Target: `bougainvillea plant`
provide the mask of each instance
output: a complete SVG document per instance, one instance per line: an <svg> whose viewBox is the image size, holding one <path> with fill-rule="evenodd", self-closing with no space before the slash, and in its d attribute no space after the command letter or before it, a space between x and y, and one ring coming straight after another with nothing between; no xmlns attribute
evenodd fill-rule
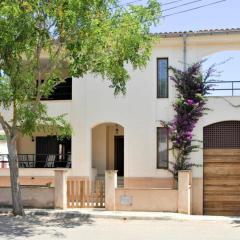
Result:
<svg viewBox="0 0 240 240"><path fill-rule="evenodd" d="M196 143L197 141L193 139L193 131L197 123L201 117L205 114L207 110L206 105L207 100L206 95L213 86L209 83L209 79L214 71L214 67L210 67L206 72L202 73L202 65L203 61L194 64L187 68L186 70L182 71L172 67L170 69L173 73L170 78L174 82L177 93L176 100L173 105L176 114L175 115L173 120L169 123L163 122L163 124L169 128L169 138L172 143L172 149L175 160L174 162L171 162L172 167L169 169L172 173L175 179L177 180L179 170L190 170L194 166L198 166L198 165L190 161L189 157L190 153L198 150L200 146Z"/></svg>

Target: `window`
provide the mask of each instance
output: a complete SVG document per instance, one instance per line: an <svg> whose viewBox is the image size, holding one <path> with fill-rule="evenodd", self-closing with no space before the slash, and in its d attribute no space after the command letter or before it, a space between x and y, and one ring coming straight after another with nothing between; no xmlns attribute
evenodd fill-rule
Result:
<svg viewBox="0 0 240 240"><path fill-rule="evenodd" d="M52 93L47 97L42 97L41 100L71 100L72 98L72 78L66 78L64 82L59 83L54 89Z"/></svg>
<svg viewBox="0 0 240 240"><path fill-rule="evenodd" d="M168 98L168 58L158 58L157 61L157 98Z"/></svg>
<svg viewBox="0 0 240 240"><path fill-rule="evenodd" d="M168 167L168 128L162 127L158 127L157 130L157 168L167 169Z"/></svg>

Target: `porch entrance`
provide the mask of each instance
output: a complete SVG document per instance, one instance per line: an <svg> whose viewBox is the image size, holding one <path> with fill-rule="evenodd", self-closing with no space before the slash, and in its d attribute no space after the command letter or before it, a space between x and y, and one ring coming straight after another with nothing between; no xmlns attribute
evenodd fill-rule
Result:
<svg viewBox="0 0 240 240"><path fill-rule="evenodd" d="M106 170L118 170L118 180L122 180L124 175L124 128L120 124L114 123L102 123L92 128L92 166L93 178L100 180L104 180L104 175Z"/></svg>
<svg viewBox="0 0 240 240"><path fill-rule="evenodd" d="M91 181L87 179L73 178L71 178L67 180L67 204L68 208L104 208L105 206L105 183L103 180L99 180Z"/></svg>

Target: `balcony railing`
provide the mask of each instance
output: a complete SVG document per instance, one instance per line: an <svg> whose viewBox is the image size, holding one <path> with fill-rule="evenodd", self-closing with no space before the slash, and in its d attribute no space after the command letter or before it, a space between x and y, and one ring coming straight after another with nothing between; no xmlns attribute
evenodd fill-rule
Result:
<svg viewBox="0 0 240 240"><path fill-rule="evenodd" d="M71 154L18 154L18 162L19 168L71 168ZM8 168L9 166L9 155L7 154L0 154L0 168Z"/></svg>
<svg viewBox="0 0 240 240"><path fill-rule="evenodd" d="M240 81L210 81L212 82L207 82L210 83L212 86L212 90L210 90L208 96L240 96Z"/></svg>

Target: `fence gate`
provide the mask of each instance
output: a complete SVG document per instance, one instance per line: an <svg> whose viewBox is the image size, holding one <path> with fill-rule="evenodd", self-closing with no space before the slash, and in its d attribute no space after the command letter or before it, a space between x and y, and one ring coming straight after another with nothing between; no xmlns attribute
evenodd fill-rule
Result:
<svg viewBox="0 0 240 240"><path fill-rule="evenodd" d="M92 181L85 179L73 178L71 178L67 180L67 206L70 208L104 208L105 206L105 181L103 180L98 180Z"/></svg>

